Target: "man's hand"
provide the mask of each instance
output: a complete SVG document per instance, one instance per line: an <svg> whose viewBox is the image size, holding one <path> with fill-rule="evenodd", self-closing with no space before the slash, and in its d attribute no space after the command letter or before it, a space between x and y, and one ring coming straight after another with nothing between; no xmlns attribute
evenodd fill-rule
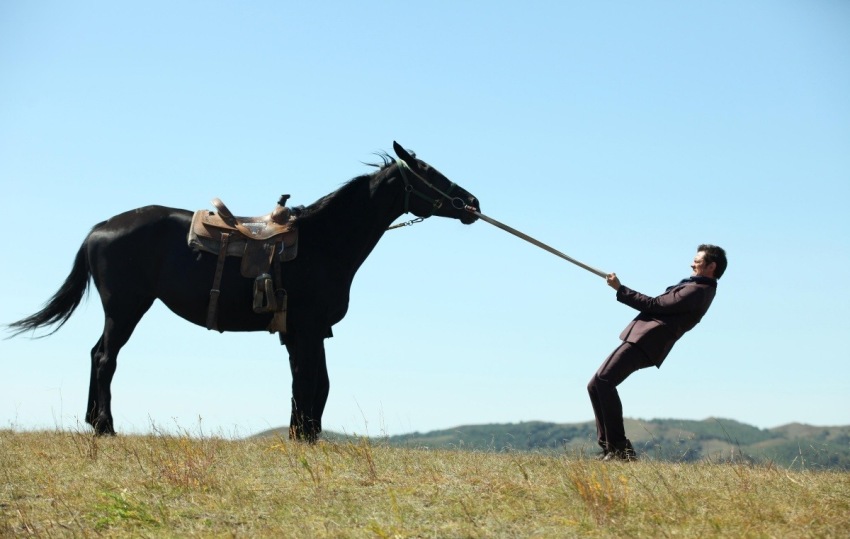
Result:
<svg viewBox="0 0 850 539"><path fill-rule="evenodd" d="M621 286L621 284L616 274L617 273L611 273L606 276L606 281L609 286L616 290Z"/></svg>

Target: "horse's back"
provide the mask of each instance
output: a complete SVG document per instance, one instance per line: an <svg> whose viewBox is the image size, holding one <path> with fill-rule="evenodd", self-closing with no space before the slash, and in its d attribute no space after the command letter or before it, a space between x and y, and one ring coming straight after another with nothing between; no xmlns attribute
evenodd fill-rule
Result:
<svg viewBox="0 0 850 539"><path fill-rule="evenodd" d="M92 234L96 233L111 238L116 238L166 224L186 226L187 231L191 222L192 212L186 210L156 205L148 205L118 214L100 223L93 228Z"/></svg>
<svg viewBox="0 0 850 539"><path fill-rule="evenodd" d="M190 211L155 205L150 205L121 213L110 218L94 227L87 238L86 245L90 265L96 286L100 289L104 286L117 286L120 281L131 282L142 290L146 283L153 287L161 264L169 252L181 250L181 244L185 245L186 239L192 216Z"/></svg>
<svg viewBox="0 0 850 539"><path fill-rule="evenodd" d="M186 210L178 209L155 205L150 205L118 214L95 226L90 233L86 242L93 263L97 253L107 253L117 251L120 257L126 255L128 250L137 250L142 249L150 251L156 245L173 244L176 239L181 237L185 238L190 226L192 213Z"/></svg>

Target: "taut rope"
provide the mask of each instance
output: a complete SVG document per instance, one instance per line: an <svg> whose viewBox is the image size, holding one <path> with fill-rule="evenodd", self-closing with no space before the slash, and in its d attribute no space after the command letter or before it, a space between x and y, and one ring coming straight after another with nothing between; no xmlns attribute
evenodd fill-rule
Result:
<svg viewBox="0 0 850 539"><path fill-rule="evenodd" d="M583 263L533 238L513 228L487 216L479 212L477 209L467 205L465 209L469 211L481 219L534 245L551 253L605 279L607 274L603 271Z"/></svg>
<svg viewBox="0 0 850 539"><path fill-rule="evenodd" d="M407 181L405 170L411 173L444 198L451 201L453 207L471 212L479 218L530 243L603 278L607 277L606 272L590 266L567 255L536 239L479 212L477 208L467 205L458 197L451 197L449 194L456 184L452 183L448 194L437 188L416 172L411 169L402 160L397 160L398 166L406 185L405 204L405 214L408 210L408 200L410 192L425 199L430 200L427 196L413 190ZM408 226L422 221L425 218L419 218L392 226L387 230ZM434 202L434 208L440 207L441 201L437 198Z"/></svg>

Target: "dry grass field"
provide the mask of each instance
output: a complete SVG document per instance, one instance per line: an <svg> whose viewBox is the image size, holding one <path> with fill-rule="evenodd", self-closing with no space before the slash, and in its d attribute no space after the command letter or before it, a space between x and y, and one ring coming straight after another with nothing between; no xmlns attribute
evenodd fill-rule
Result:
<svg viewBox="0 0 850 539"><path fill-rule="evenodd" d="M313 446L274 438L243 440L160 435L96 438L85 432L19 432L0 430L0 537L436 537L850 537L850 473L784 469L739 463L672 464L649 460L632 463L603 463L581 454L500 453L391 448L375 442L321 442Z"/></svg>

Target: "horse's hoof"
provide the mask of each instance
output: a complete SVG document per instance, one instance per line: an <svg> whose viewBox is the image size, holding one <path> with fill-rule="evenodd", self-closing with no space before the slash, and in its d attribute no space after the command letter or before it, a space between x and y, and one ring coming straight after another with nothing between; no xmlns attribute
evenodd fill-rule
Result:
<svg viewBox="0 0 850 539"><path fill-rule="evenodd" d="M94 430L96 436L115 436L116 433L112 425L112 420L97 420L91 423Z"/></svg>
<svg viewBox="0 0 850 539"><path fill-rule="evenodd" d="M304 432L303 429L291 426L289 430L289 439L294 441L303 442L311 444L316 444L318 437L318 432Z"/></svg>

